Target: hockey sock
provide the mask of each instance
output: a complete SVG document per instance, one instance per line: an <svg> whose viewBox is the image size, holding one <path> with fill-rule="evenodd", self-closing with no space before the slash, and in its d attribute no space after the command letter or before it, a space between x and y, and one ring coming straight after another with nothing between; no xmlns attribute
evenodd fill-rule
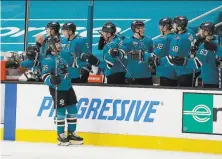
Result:
<svg viewBox="0 0 222 159"><path fill-rule="evenodd" d="M57 120L55 121L57 125L57 133L59 134L64 133L65 125L65 108L61 108L57 109L57 114L55 118Z"/></svg>
<svg viewBox="0 0 222 159"><path fill-rule="evenodd" d="M68 106L67 109L68 114L67 115L68 132L74 132L76 131L77 117L77 109L76 105L70 105L72 106Z"/></svg>

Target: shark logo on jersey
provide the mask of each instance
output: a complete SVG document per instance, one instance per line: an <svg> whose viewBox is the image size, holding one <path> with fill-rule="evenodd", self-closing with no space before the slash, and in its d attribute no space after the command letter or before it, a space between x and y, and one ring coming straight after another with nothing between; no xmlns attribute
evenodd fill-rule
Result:
<svg viewBox="0 0 222 159"><path fill-rule="evenodd" d="M191 33L188 38L190 41L193 41L194 39L193 35Z"/></svg>
<svg viewBox="0 0 222 159"><path fill-rule="evenodd" d="M61 106L64 106L65 104L64 98L63 100L62 98L59 102Z"/></svg>
<svg viewBox="0 0 222 159"><path fill-rule="evenodd" d="M137 47L138 43L139 42L133 42L134 47Z"/></svg>

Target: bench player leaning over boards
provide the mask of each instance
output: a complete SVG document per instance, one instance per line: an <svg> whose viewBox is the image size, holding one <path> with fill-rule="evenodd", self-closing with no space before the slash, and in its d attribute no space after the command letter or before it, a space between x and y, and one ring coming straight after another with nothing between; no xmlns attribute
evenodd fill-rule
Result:
<svg viewBox="0 0 222 159"><path fill-rule="evenodd" d="M35 45L32 45L28 47L26 51L25 56L26 59L20 63L20 66L23 68L27 68L27 69L32 71L30 73L28 70L27 75L26 72L25 72L27 80L28 81L35 81L42 82L41 75L41 66L42 60L43 60L45 56L41 53L40 52L39 47Z"/></svg>
<svg viewBox="0 0 222 159"><path fill-rule="evenodd" d="M46 49L48 48L47 41L48 37L53 36L58 37L59 39L60 35L59 31L60 29L60 24L57 22L48 22L45 28L46 30L47 36L42 35L44 34L38 35L36 37L36 45L29 46L27 49L27 51L25 54L26 59L20 63L21 69L24 68L28 68L26 69L30 70L24 73L27 79L27 81L42 81L40 77L41 75L41 62L44 58L46 55Z"/></svg>
<svg viewBox="0 0 222 159"><path fill-rule="evenodd" d="M42 62L42 78L45 84L49 86L49 90L54 102L55 111L56 111L55 121L57 125L57 136L58 144L61 145L69 145L70 143L77 144L82 144L83 142L83 138L79 137L76 133L77 115L77 108L76 106L77 102L77 98L73 89L72 86L70 74L70 68L67 61L65 61L63 57L61 57L59 52L60 50L60 46L59 39L51 37L52 38L48 38L48 45L50 46L48 50L47 51L48 54ZM65 119L67 119L68 129L68 134L66 135L64 131L65 129ZM67 111L67 116L66 114Z"/></svg>
<svg viewBox="0 0 222 159"><path fill-rule="evenodd" d="M121 48L121 49L126 57L127 61L127 67L128 71L126 73L127 83L130 84L151 85L153 85L152 77L151 72L147 66L147 61L145 60L153 50L153 42L151 38L146 36L144 36L145 30L145 25L143 21L140 21L136 20L131 23L131 28L133 32L134 33L132 37L128 37L123 40L123 44ZM130 73L132 74L133 78L131 77Z"/></svg>

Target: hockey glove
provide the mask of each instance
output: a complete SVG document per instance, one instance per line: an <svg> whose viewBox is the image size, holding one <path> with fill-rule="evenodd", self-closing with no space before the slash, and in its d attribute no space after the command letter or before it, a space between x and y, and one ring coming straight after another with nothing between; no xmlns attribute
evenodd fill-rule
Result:
<svg viewBox="0 0 222 159"><path fill-rule="evenodd" d="M178 56L173 57L169 56L168 55L168 59L170 62L171 63L178 66L182 66L186 65L187 61L187 58L186 57Z"/></svg>
<svg viewBox="0 0 222 159"><path fill-rule="evenodd" d="M92 68L90 65L88 65L82 68L81 69L80 71L81 77L80 77L82 82L87 83L88 81L89 74Z"/></svg>
<svg viewBox="0 0 222 159"><path fill-rule="evenodd" d="M50 82L54 85L59 85L61 83L61 79L60 76L56 75L58 76L54 75L51 75Z"/></svg>
<svg viewBox="0 0 222 159"><path fill-rule="evenodd" d="M38 42L36 42L36 45L39 49L42 45L42 44Z"/></svg>
<svg viewBox="0 0 222 159"><path fill-rule="evenodd" d="M119 56L119 50L116 48L111 48L113 49L109 49L108 53L114 58L118 56Z"/></svg>
<svg viewBox="0 0 222 159"><path fill-rule="evenodd" d="M11 61L7 61L6 64L6 68L16 69L20 66L18 61L16 60L9 60Z"/></svg>
<svg viewBox="0 0 222 159"><path fill-rule="evenodd" d="M160 65L160 58L157 56L153 54L153 56L148 58L148 63L150 67L155 68L155 67Z"/></svg>
<svg viewBox="0 0 222 159"><path fill-rule="evenodd" d="M105 45L105 41L104 37L101 36L99 40L98 46L98 50L103 50L103 49Z"/></svg>
<svg viewBox="0 0 222 159"><path fill-rule="evenodd" d="M206 50L215 51L217 50L217 45L215 43L207 41L204 41L204 47Z"/></svg>
<svg viewBox="0 0 222 159"><path fill-rule="evenodd" d="M90 54L82 53L80 59L83 61L87 61L89 64L90 65L98 66L100 62L100 61L97 57L92 54Z"/></svg>

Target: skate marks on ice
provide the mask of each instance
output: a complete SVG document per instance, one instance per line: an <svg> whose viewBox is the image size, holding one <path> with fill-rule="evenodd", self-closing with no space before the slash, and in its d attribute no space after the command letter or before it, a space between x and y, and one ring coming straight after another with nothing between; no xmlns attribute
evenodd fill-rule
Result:
<svg viewBox="0 0 222 159"><path fill-rule="evenodd" d="M18 142L0 141L1 149L0 151L2 159L65 159L122 159L126 158L129 159L133 159L137 158L144 159L150 158L151 159L189 159L222 159L222 155L215 155L196 153L190 153L172 152L166 151L144 150L139 149L117 148L100 147L80 145L76 146L70 146L66 147L58 146L55 144L28 143L28 142Z"/></svg>

